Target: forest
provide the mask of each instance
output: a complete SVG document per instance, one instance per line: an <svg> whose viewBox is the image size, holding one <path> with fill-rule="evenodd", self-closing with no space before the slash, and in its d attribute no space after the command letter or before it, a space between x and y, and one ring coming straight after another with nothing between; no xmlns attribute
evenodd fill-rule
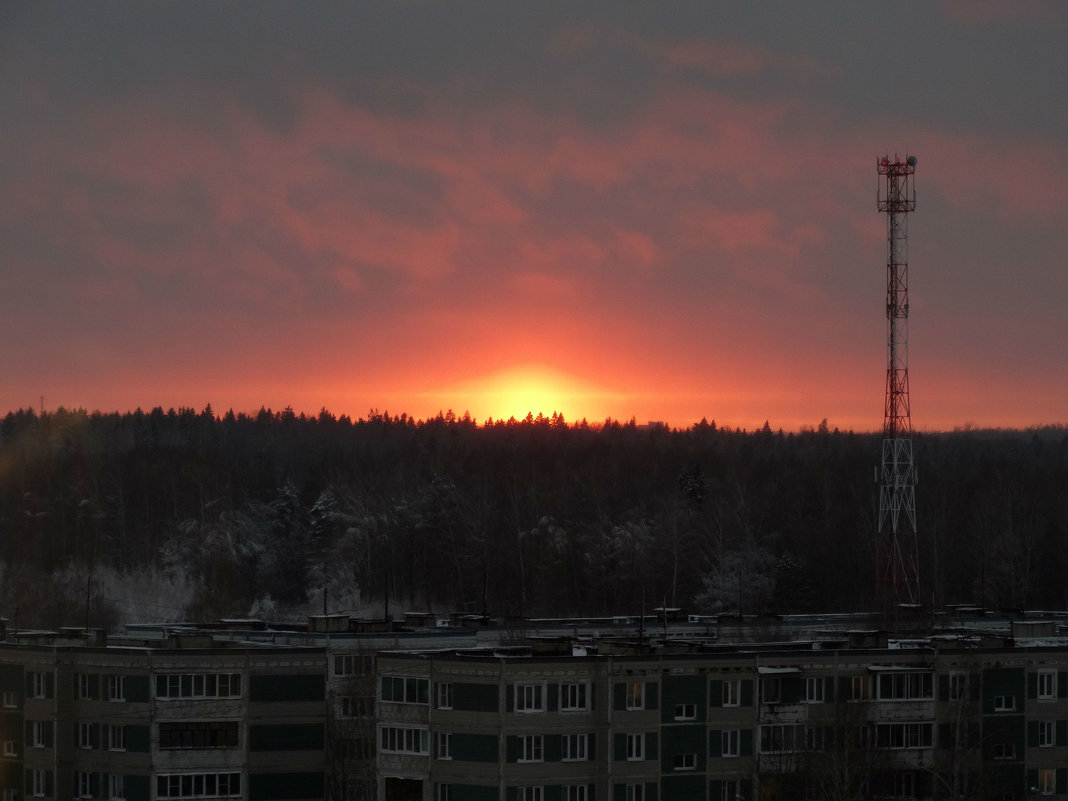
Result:
<svg viewBox="0 0 1068 801"><path fill-rule="evenodd" d="M364 418L299 415L290 410L218 415L209 407L115 413L19 410L0 420L0 615L17 627L87 625L114 628L126 622L198 620L249 616L288 621L325 610L369 618L411 610L515 616L636 614L665 604L696 612L776 613L852 611L873 608L879 433L841 432L824 423L799 433L727 430L705 420L685 430L617 421L568 423L559 415L483 423L449 412L424 421L372 411ZM1068 607L1068 429L1058 426L1025 430L971 430L914 434L922 593L931 605L973 603L996 609Z"/></svg>

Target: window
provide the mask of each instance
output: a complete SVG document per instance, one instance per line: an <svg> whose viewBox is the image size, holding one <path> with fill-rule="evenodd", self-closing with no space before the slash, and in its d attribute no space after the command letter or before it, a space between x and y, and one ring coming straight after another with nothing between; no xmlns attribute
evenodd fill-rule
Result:
<svg viewBox="0 0 1068 801"><path fill-rule="evenodd" d="M18 801L18 791L14 789L9 788L5 788L2 792L2 801Z"/></svg>
<svg viewBox="0 0 1068 801"><path fill-rule="evenodd" d="M891 790L893 797L900 798L912 798L916 797L916 787L915 774L910 771L892 773L891 780Z"/></svg>
<svg viewBox="0 0 1068 801"><path fill-rule="evenodd" d="M949 693L949 700L954 701L963 701L967 699L968 689L968 675L963 672L954 671L950 673L948 677Z"/></svg>
<svg viewBox="0 0 1068 801"><path fill-rule="evenodd" d="M200 750L238 747L239 725L238 721L190 721L186 722L159 722L159 749L164 750Z"/></svg>
<svg viewBox="0 0 1068 801"><path fill-rule="evenodd" d="M81 749L93 749L96 742L96 728L94 724L81 722L77 724L77 746Z"/></svg>
<svg viewBox="0 0 1068 801"><path fill-rule="evenodd" d="M438 682L435 686L435 704L437 709L449 710L453 709L453 684L450 682Z"/></svg>
<svg viewBox="0 0 1068 801"><path fill-rule="evenodd" d="M584 733L580 734L566 734L562 736L561 760L565 761L583 761L588 759L588 735Z"/></svg>
<svg viewBox="0 0 1068 801"><path fill-rule="evenodd" d="M381 727L380 746L382 753L402 753L424 755L428 754L428 730L423 728L388 726Z"/></svg>
<svg viewBox="0 0 1068 801"><path fill-rule="evenodd" d="M632 733L626 735L626 759L629 761L638 761L644 759L644 747L645 735L642 733Z"/></svg>
<svg viewBox="0 0 1068 801"><path fill-rule="evenodd" d="M16 692L12 691L4 691L2 697L2 704L4 708L17 708L18 704L18 696Z"/></svg>
<svg viewBox="0 0 1068 801"><path fill-rule="evenodd" d="M452 801L451 789L451 785L447 784L437 784L434 797L435 801Z"/></svg>
<svg viewBox="0 0 1068 801"><path fill-rule="evenodd" d="M440 732L435 733L435 758L443 760L451 760L451 737L450 733Z"/></svg>
<svg viewBox="0 0 1068 801"><path fill-rule="evenodd" d="M1015 711L1016 707L1015 695L999 695L994 697L994 712L1008 712Z"/></svg>
<svg viewBox="0 0 1068 801"><path fill-rule="evenodd" d="M870 695L870 686L869 677L865 676L855 676L851 678L851 686L850 699L854 701L867 700Z"/></svg>
<svg viewBox="0 0 1068 801"><path fill-rule="evenodd" d="M696 767L696 753L684 753L682 754L676 754L673 758L673 766L674 770L694 770Z"/></svg>
<svg viewBox="0 0 1068 801"><path fill-rule="evenodd" d="M832 731L829 727L823 726L807 726L805 729L805 736L804 749L810 751L823 751L830 741L832 736Z"/></svg>
<svg viewBox="0 0 1068 801"><path fill-rule="evenodd" d="M32 721L29 726L30 738L30 746L36 748L52 748L52 726L51 721Z"/></svg>
<svg viewBox="0 0 1068 801"><path fill-rule="evenodd" d="M933 676L932 672L890 671L878 673L876 677L876 696L878 700L900 700L933 699Z"/></svg>
<svg viewBox="0 0 1068 801"><path fill-rule="evenodd" d="M587 711L589 708L589 687L588 682L575 682L573 683L562 683L560 686L560 707L561 711Z"/></svg>
<svg viewBox="0 0 1068 801"><path fill-rule="evenodd" d="M563 801L589 801L589 795L587 785L583 784L576 785L563 785Z"/></svg>
<svg viewBox="0 0 1068 801"><path fill-rule="evenodd" d="M521 787L517 788L517 801L543 801L544 796L543 791L543 787L539 786L531 786L529 787Z"/></svg>
<svg viewBox="0 0 1068 801"><path fill-rule="evenodd" d="M108 750L117 751L125 751L125 727L120 724L108 724L106 733Z"/></svg>
<svg viewBox="0 0 1068 801"><path fill-rule="evenodd" d="M1038 743L1039 747L1052 747L1057 745L1056 738L1056 726L1054 721L1040 721L1038 725Z"/></svg>
<svg viewBox="0 0 1068 801"><path fill-rule="evenodd" d="M125 776L120 774L110 774L109 778L108 797L114 801L123 801L126 797L126 789Z"/></svg>
<svg viewBox="0 0 1068 801"><path fill-rule="evenodd" d="M696 704L679 704L674 706L674 716L675 720L696 720Z"/></svg>
<svg viewBox="0 0 1068 801"><path fill-rule="evenodd" d="M1056 792L1056 770L1053 768L1038 769L1038 788L1040 793L1044 795L1051 795Z"/></svg>
<svg viewBox="0 0 1068 801"><path fill-rule="evenodd" d="M762 704L771 704L778 703L781 699L781 680L777 677L772 678L761 678L759 682L760 696L760 700Z"/></svg>
<svg viewBox="0 0 1068 801"><path fill-rule="evenodd" d="M721 732L721 753L723 757L736 757L740 755L740 730L728 730Z"/></svg>
<svg viewBox="0 0 1068 801"><path fill-rule="evenodd" d="M1000 742L994 744L992 751L994 760L1014 760L1016 757L1015 744L1011 742Z"/></svg>
<svg viewBox="0 0 1068 801"><path fill-rule="evenodd" d="M777 724L760 726L760 753L790 753L802 750L804 742L804 727L786 724Z"/></svg>
<svg viewBox="0 0 1068 801"><path fill-rule="evenodd" d="M381 682L381 690L382 700L387 702L429 705L429 680L425 678L402 677L396 676L383 676Z"/></svg>
<svg viewBox="0 0 1068 801"><path fill-rule="evenodd" d="M628 710L640 710L644 709L644 682L640 681L635 681L626 683L625 700L625 708Z"/></svg>
<svg viewBox="0 0 1068 801"><path fill-rule="evenodd" d="M333 664L334 676L371 675L374 671L373 654L345 654L334 656Z"/></svg>
<svg viewBox="0 0 1068 801"><path fill-rule="evenodd" d="M17 757L16 741L12 740L4 740L2 748L2 755L6 757Z"/></svg>
<svg viewBox="0 0 1068 801"><path fill-rule="evenodd" d="M209 797L241 797L241 773L237 772L221 773L159 774L156 781L156 799Z"/></svg>
<svg viewBox="0 0 1068 801"><path fill-rule="evenodd" d="M722 706L727 707L735 707L740 705L740 698L741 680L736 679L734 680L726 680L722 682Z"/></svg>
<svg viewBox="0 0 1068 801"><path fill-rule="evenodd" d="M625 801L645 801L645 789L644 784L627 784L625 787L625 794L624 792Z"/></svg>
<svg viewBox="0 0 1068 801"><path fill-rule="evenodd" d="M121 702L126 701L124 683L124 676L120 675L108 675L105 679L105 686L106 700L114 702Z"/></svg>
<svg viewBox="0 0 1068 801"><path fill-rule="evenodd" d="M53 674L46 672L30 672L31 697L38 699L48 699L53 697Z"/></svg>
<svg viewBox="0 0 1068 801"><path fill-rule="evenodd" d="M805 701L808 703L825 703L825 687L826 683L823 677L807 677L805 681Z"/></svg>
<svg viewBox="0 0 1068 801"><path fill-rule="evenodd" d="M515 711L521 713L544 712L544 685L540 683L518 683L515 687Z"/></svg>
<svg viewBox="0 0 1068 801"><path fill-rule="evenodd" d="M29 770L30 778L29 784L32 794L36 797L43 797L51 795L52 791L52 774L51 770L34 769Z"/></svg>
<svg viewBox="0 0 1068 801"><path fill-rule="evenodd" d="M875 743L877 748L888 749L928 748L932 747L932 723L894 723L890 724L875 724Z"/></svg>
<svg viewBox="0 0 1068 801"><path fill-rule="evenodd" d="M539 762L543 761L543 735L523 735L518 738L518 762Z"/></svg>
<svg viewBox="0 0 1068 801"><path fill-rule="evenodd" d="M93 698L93 683L94 676L82 673L75 674L76 682L76 697L80 700L88 700Z"/></svg>
<svg viewBox="0 0 1068 801"><path fill-rule="evenodd" d="M241 696L241 673L211 673L179 674L156 674L156 697L161 700L207 698L236 698Z"/></svg>
<svg viewBox="0 0 1068 801"><path fill-rule="evenodd" d="M742 791L741 780L735 779L727 779L722 782L720 799L717 801L739 801L742 797Z"/></svg>
<svg viewBox="0 0 1068 801"><path fill-rule="evenodd" d="M374 713L374 698L370 696L340 696L338 699L338 716L342 718L350 718L371 717Z"/></svg>
<svg viewBox="0 0 1068 801"><path fill-rule="evenodd" d="M1054 670L1039 670L1037 676L1037 696L1038 700L1055 700L1057 697L1057 672Z"/></svg>
<svg viewBox="0 0 1068 801"><path fill-rule="evenodd" d="M76 771L76 791L77 797L84 798L93 798L93 776L90 772Z"/></svg>

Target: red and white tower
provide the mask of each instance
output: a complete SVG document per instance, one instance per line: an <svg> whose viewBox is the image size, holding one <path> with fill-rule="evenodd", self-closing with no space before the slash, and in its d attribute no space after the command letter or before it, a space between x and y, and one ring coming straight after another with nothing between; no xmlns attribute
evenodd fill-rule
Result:
<svg viewBox="0 0 1068 801"><path fill-rule="evenodd" d="M903 162L895 158L884 157L878 161L879 186L877 210L887 214L887 313L888 354L882 448L882 463L878 478L880 486L877 538L877 593L885 613L903 603L920 604L915 493L916 475L912 450L908 366L908 288L907 215L915 210L914 174L917 158L908 155Z"/></svg>

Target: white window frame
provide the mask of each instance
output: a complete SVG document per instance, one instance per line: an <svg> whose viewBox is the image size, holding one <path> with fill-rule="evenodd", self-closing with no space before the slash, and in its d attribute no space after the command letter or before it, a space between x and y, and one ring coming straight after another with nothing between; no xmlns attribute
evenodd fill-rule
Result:
<svg viewBox="0 0 1068 801"><path fill-rule="evenodd" d="M30 747L41 749L50 747L45 735L46 729L46 721L31 721L30 730Z"/></svg>
<svg viewBox="0 0 1068 801"><path fill-rule="evenodd" d="M2 696L2 707L10 709L14 709L18 707L18 695L16 691L4 690Z"/></svg>
<svg viewBox="0 0 1068 801"><path fill-rule="evenodd" d="M950 671L948 675L948 682L949 696L948 700L953 701L963 701L967 700L968 692L968 674L963 671Z"/></svg>
<svg viewBox="0 0 1068 801"><path fill-rule="evenodd" d="M1057 699L1057 670L1039 670L1037 673L1036 685L1037 683L1037 700L1042 701L1049 701Z"/></svg>
<svg viewBox="0 0 1068 801"><path fill-rule="evenodd" d="M92 700L92 689L91 674L81 673L76 673L77 689L77 700Z"/></svg>
<svg viewBox="0 0 1068 801"><path fill-rule="evenodd" d="M1055 747L1057 744L1056 731L1056 722L1044 720L1038 722L1038 732L1039 730L1038 743L1038 747Z"/></svg>
<svg viewBox="0 0 1068 801"><path fill-rule="evenodd" d="M811 704L816 704L825 703L826 699L825 697L826 683L824 677L820 676L818 677L806 677L805 682L805 702Z"/></svg>
<svg viewBox="0 0 1068 801"><path fill-rule="evenodd" d="M32 679L32 698L37 699L48 699L48 689L50 673L35 671L31 673Z"/></svg>
<svg viewBox="0 0 1068 801"><path fill-rule="evenodd" d="M736 707L740 706L741 690L741 679L729 679L722 682L722 694L721 705L724 707Z"/></svg>
<svg viewBox="0 0 1068 801"><path fill-rule="evenodd" d="M17 801L18 797L18 791L12 788L5 788L2 792L2 801Z"/></svg>
<svg viewBox="0 0 1068 801"><path fill-rule="evenodd" d="M674 708L674 720L679 721L691 721L696 720L696 704L690 703L684 703L682 704L676 704Z"/></svg>
<svg viewBox="0 0 1068 801"><path fill-rule="evenodd" d="M740 730L723 730L721 733L721 753L722 757L731 758L740 756Z"/></svg>
<svg viewBox="0 0 1068 801"><path fill-rule="evenodd" d="M92 798L92 773L84 771L76 771L75 783L76 797L81 798Z"/></svg>
<svg viewBox="0 0 1068 801"><path fill-rule="evenodd" d="M241 798L244 783L242 771L212 771L210 772L184 773L161 773L156 775L156 793L153 797L159 801L166 799L199 798ZM159 792L162 782L167 786L163 793ZM209 788L209 784L214 786L214 791ZM221 788L225 783L226 789Z"/></svg>
<svg viewBox="0 0 1068 801"><path fill-rule="evenodd" d="M692 771L696 769L696 753L689 752L675 755L673 759L673 766L675 771Z"/></svg>
<svg viewBox="0 0 1068 801"><path fill-rule="evenodd" d="M453 710L453 696L454 686L452 682L437 682L435 685L435 705L438 710Z"/></svg>
<svg viewBox="0 0 1068 801"><path fill-rule="evenodd" d="M637 711L645 709L645 682L641 680L629 681L625 683L625 709L629 711Z"/></svg>
<svg viewBox="0 0 1068 801"><path fill-rule="evenodd" d="M544 788L541 786L526 786L517 788L517 801L544 801Z"/></svg>
<svg viewBox="0 0 1068 801"><path fill-rule="evenodd" d="M4 740L2 747L2 755L5 757L17 757L16 740Z"/></svg>
<svg viewBox="0 0 1068 801"><path fill-rule="evenodd" d="M571 784L569 785L563 785L562 792L563 801L589 801L589 794L587 784Z"/></svg>
<svg viewBox="0 0 1068 801"><path fill-rule="evenodd" d="M880 702L890 701L934 700L934 675L932 671L925 670L909 671L899 671L895 670L876 673L875 678L876 689L875 696Z"/></svg>
<svg viewBox="0 0 1068 801"><path fill-rule="evenodd" d="M126 778L124 774L114 774L109 774L108 798L112 801L124 801L126 797Z"/></svg>
<svg viewBox="0 0 1068 801"><path fill-rule="evenodd" d="M514 712L523 714L545 713L546 687L545 682L517 682L514 687Z"/></svg>
<svg viewBox="0 0 1068 801"><path fill-rule="evenodd" d="M518 741L517 762L524 763L536 763L544 761L544 739L543 735L537 734L531 734L527 735L520 735Z"/></svg>
<svg viewBox="0 0 1068 801"><path fill-rule="evenodd" d="M427 756L429 752L429 732L426 727L416 726L403 726L381 725L379 729L379 745L381 753L408 754Z"/></svg>
<svg viewBox="0 0 1068 801"><path fill-rule="evenodd" d="M992 751L992 758L997 761L1008 760L1012 760L1016 759L1016 751L1014 742L999 742L993 744Z"/></svg>
<svg viewBox="0 0 1068 801"><path fill-rule="evenodd" d="M561 738L561 761L587 761L589 757L588 742L588 733L576 733L574 734L563 734Z"/></svg>
<svg viewBox="0 0 1068 801"><path fill-rule="evenodd" d="M44 769L31 769L31 792L34 797L45 797L47 792L48 778L49 771Z"/></svg>
<svg viewBox="0 0 1068 801"><path fill-rule="evenodd" d="M121 724L107 724L107 729L106 733L107 739L107 749L110 751L126 751L125 730L125 726Z"/></svg>
<svg viewBox="0 0 1068 801"><path fill-rule="evenodd" d="M994 697L994 712L1016 712L1016 695L999 695Z"/></svg>
<svg viewBox="0 0 1068 801"><path fill-rule="evenodd" d="M435 796L434 794L435 801L451 801L451 785L446 783L438 783L435 788Z"/></svg>
<svg viewBox="0 0 1068 801"><path fill-rule="evenodd" d="M91 750L95 748L94 727L93 723L79 722L77 725L77 745L80 750Z"/></svg>
<svg viewBox="0 0 1068 801"><path fill-rule="evenodd" d="M435 741L435 758L439 760L452 760L451 749L451 733L445 732L436 732L434 737Z"/></svg>
<svg viewBox="0 0 1068 801"><path fill-rule="evenodd" d="M645 787L644 783L630 783L625 786L625 801L645 801Z"/></svg>
<svg viewBox="0 0 1068 801"><path fill-rule="evenodd" d="M625 755L627 761L643 761L645 758L645 733L626 733L626 751Z"/></svg>
<svg viewBox="0 0 1068 801"><path fill-rule="evenodd" d="M1056 768L1038 768L1038 785L1039 793L1043 795L1053 795L1056 791Z"/></svg>
<svg viewBox="0 0 1068 801"><path fill-rule="evenodd" d="M106 700L110 702L126 702L125 687L125 676L120 674L110 674L105 677L105 686Z"/></svg>
<svg viewBox="0 0 1068 801"><path fill-rule="evenodd" d="M560 700L559 707L561 712L584 712L590 709L589 701L590 697L589 682L584 680L577 682L565 682L560 684Z"/></svg>
<svg viewBox="0 0 1068 801"><path fill-rule="evenodd" d="M717 801L739 801L741 798L741 780L737 779L724 779L722 782L720 799Z"/></svg>

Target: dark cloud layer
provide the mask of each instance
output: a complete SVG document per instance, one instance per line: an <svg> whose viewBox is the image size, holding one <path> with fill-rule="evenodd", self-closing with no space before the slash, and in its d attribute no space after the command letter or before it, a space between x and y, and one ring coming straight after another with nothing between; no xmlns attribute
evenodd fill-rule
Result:
<svg viewBox="0 0 1068 801"><path fill-rule="evenodd" d="M968 422L1015 426L1063 420L1066 383L1063 355L1068 157L1063 93L1068 8L1057 2L945 2L874 7L848 3L491 3L5 3L0 20L0 329L10 346L0 360L0 406L17 409L44 393L57 404L110 408L152 405L329 407L354 414L391 405L418 414L479 403L467 383L524 364L542 364L602 391L599 413L670 418L682 426L703 415L748 424L771 418L790 428L828 416L858 427L878 426L884 334L880 324L884 222L874 210L876 156L918 152L919 209L912 223L914 407L932 428Z"/></svg>

